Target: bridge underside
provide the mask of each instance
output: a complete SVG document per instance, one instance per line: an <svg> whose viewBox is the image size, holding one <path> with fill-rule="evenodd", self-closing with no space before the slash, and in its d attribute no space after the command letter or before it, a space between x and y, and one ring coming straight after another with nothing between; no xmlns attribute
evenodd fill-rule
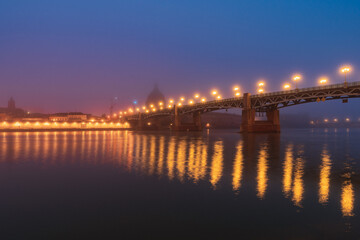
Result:
<svg viewBox="0 0 360 240"><path fill-rule="evenodd" d="M250 109L246 110L242 110L242 121L241 123L240 130L242 133L271 132L280 132L279 110L270 110L266 112L266 116L268 120L260 121L255 120L255 110L253 109Z"/></svg>
<svg viewBox="0 0 360 240"><path fill-rule="evenodd" d="M177 105L175 108L174 123L172 126L172 130L177 131L200 131L202 130L201 117L201 112L199 111L193 112L192 115L193 115L192 118L193 121L190 123L184 123L183 124L181 115L179 113Z"/></svg>
<svg viewBox="0 0 360 240"><path fill-rule="evenodd" d="M242 120L240 130L243 133L267 132L280 132L280 128L279 111L278 109L270 109L266 111L266 115L267 119L266 121L256 121L255 118L256 111L253 107L252 109L250 94L245 92L243 100Z"/></svg>

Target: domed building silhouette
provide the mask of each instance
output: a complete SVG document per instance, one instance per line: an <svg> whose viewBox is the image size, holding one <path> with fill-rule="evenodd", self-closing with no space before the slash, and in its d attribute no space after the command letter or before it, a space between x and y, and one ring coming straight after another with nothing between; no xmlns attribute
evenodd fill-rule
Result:
<svg viewBox="0 0 360 240"><path fill-rule="evenodd" d="M155 84L154 88L150 93L147 98L146 102L146 106L150 106L152 103L154 106L158 106L159 102L161 102L165 103L165 98L163 94L159 89L157 84Z"/></svg>

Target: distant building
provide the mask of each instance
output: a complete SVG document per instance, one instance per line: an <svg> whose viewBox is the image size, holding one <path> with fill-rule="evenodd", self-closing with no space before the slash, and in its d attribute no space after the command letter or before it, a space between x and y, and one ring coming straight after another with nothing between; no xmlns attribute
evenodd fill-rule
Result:
<svg viewBox="0 0 360 240"><path fill-rule="evenodd" d="M157 84L155 84L154 88L150 93L147 98L146 102L146 106L149 106L153 104L154 106L158 106L159 102L161 102L165 103L165 98L163 94L159 89Z"/></svg>
<svg viewBox="0 0 360 240"><path fill-rule="evenodd" d="M50 115L49 118L50 121L60 121L58 122L67 121L83 121L87 120L88 116L87 114L84 114L80 112L71 112L67 113L58 113Z"/></svg>
<svg viewBox="0 0 360 240"><path fill-rule="evenodd" d="M10 111L14 111L16 108L15 103L15 99L14 101L13 97L11 97L8 102L8 110Z"/></svg>
<svg viewBox="0 0 360 240"><path fill-rule="evenodd" d="M13 118L20 118L24 116L25 115L25 111L23 109L17 108L16 109L15 100L12 98L14 97L11 97L8 102L8 106L6 107L0 107L0 112L2 116L1 115L0 119L4 119L5 118L9 120ZM6 116L6 117L3 116L7 115Z"/></svg>

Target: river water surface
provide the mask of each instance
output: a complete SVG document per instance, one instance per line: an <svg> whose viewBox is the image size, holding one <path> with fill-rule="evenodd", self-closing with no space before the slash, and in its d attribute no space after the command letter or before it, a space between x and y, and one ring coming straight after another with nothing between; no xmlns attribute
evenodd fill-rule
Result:
<svg viewBox="0 0 360 240"><path fill-rule="evenodd" d="M156 238L182 239L360 239L359 201L360 197L360 129L283 129L282 134L253 134L241 135L235 130L208 130L201 133L106 131L0 133L0 239L152 239Z"/></svg>

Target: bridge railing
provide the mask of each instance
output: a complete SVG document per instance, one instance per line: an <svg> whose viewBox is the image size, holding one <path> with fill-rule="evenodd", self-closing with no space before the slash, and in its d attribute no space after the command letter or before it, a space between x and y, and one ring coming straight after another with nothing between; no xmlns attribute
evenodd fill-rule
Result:
<svg viewBox="0 0 360 240"><path fill-rule="evenodd" d="M268 93L257 94L250 96L254 98L259 97L263 97L270 96L287 94L292 93L299 93L312 91L321 90L333 89L344 88L344 83L340 83L342 84L334 84L330 85L322 86L307 88L296 89L290 90L280 91ZM347 83L347 87L360 86L360 81L356 81L358 82L349 82Z"/></svg>

